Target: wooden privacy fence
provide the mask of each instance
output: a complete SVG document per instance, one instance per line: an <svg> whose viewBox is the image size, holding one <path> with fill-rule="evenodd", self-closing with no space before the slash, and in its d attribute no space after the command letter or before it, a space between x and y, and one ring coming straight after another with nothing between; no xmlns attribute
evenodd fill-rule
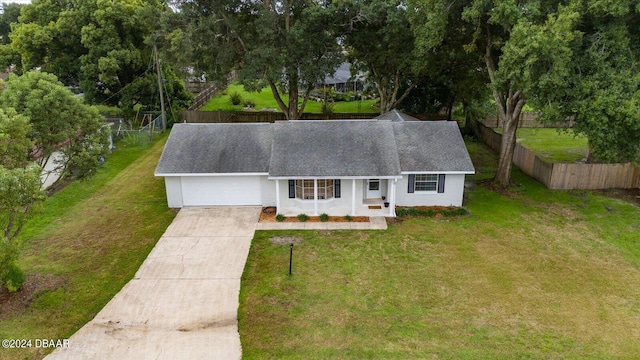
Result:
<svg viewBox="0 0 640 360"><path fill-rule="evenodd" d="M286 120L284 113L279 112L265 111L246 112L240 111L231 112L227 111L183 111L181 115L181 122L192 123L237 123L260 122L273 122L281 120ZM378 114L366 113L340 113L326 114L304 113L302 117L303 120L325 120L348 119L370 119L376 117Z"/></svg>
<svg viewBox="0 0 640 360"><path fill-rule="evenodd" d="M630 163L622 164L594 164L572 163L550 163L543 161L532 151L518 143L516 145L512 162L526 174L541 182L551 189L596 189L619 188L640 188L640 167ZM501 135L484 125L478 123L479 135L488 146L499 153L501 145Z"/></svg>
<svg viewBox="0 0 640 360"><path fill-rule="evenodd" d="M525 128L557 128L572 127L574 122L571 118L568 122L550 123L542 123L538 121L539 113L537 112L520 112L518 127ZM483 120L482 123L487 126L493 128L498 128L502 127L503 122L501 118L497 115L492 115Z"/></svg>
<svg viewBox="0 0 640 360"><path fill-rule="evenodd" d="M187 109L192 110L197 110L206 104L219 90L215 84L212 84L204 90L198 93L198 95L194 99L194 103Z"/></svg>

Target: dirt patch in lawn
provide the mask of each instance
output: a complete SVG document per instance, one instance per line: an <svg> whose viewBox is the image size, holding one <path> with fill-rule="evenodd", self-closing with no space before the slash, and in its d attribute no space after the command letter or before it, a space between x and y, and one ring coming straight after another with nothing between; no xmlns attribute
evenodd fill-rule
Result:
<svg viewBox="0 0 640 360"><path fill-rule="evenodd" d="M608 197L621 199L636 205L640 205L640 188L636 189L614 189L594 190L594 193L603 195Z"/></svg>
<svg viewBox="0 0 640 360"><path fill-rule="evenodd" d="M365 216L354 216L349 218L341 216L330 216L326 222L370 222L369 217ZM276 217L276 211L275 207L264 207L261 212L259 222L277 222ZM320 216L309 216L306 222L321 222ZM285 217L282 222L300 222L297 217Z"/></svg>
<svg viewBox="0 0 640 360"><path fill-rule="evenodd" d="M0 321L10 316L20 314L24 312L38 296L46 292L53 292L62 286L66 283L66 279L62 277L49 274L42 274L37 273L28 275L25 282L19 291L11 293L5 288L0 289Z"/></svg>
<svg viewBox="0 0 640 360"><path fill-rule="evenodd" d="M303 238L296 236L275 236L277 237L272 237L269 239L271 243L275 245L294 244L298 244L302 242Z"/></svg>

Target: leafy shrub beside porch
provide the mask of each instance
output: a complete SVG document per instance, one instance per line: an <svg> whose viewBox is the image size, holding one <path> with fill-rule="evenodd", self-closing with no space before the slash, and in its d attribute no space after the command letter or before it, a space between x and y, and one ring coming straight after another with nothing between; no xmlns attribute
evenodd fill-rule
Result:
<svg viewBox="0 0 640 360"><path fill-rule="evenodd" d="M453 216L468 215L469 213L465 208L461 207L397 207L396 210L396 216L401 217L416 216L421 217L446 216Z"/></svg>

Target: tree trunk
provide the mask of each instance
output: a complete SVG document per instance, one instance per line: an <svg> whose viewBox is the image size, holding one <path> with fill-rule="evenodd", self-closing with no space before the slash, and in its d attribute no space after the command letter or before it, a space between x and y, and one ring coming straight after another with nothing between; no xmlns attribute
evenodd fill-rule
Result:
<svg viewBox="0 0 640 360"><path fill-rule="evenodd" d="M507 187L511 185L511 174L513 154L515 149L517 125L517 117L514 124L514 119L504 118L503 121L501 146L497 172L493 180L493 182L502 187Z"/></svg>
<svg viewBox="0 0 640 360"><path fill-rule="evenodd" d="M515 150L516 140L516 136L521 110L525 103L524 97L521 91L516 91L515 93L510 90L508 95L505 100L499 99L496 95L496 101L502 100L498 106L500 115L503 121L502 130L502 136L500 154L497 172L493 180L493 182L503 188L511 185L511 174L513 155Z"/></svg>
<svg viewBox="0 0 640 360"><path fill-rule="evenodd" d="M498 110L499 117L503 120L501 144L497 173L493 179L493 183L501 187L505 188L511 185L511 176L512 162L516 141L516 134L521 111L526 101L524 94L521 90L514 90L510 85L503 88L497 86L496 75L496 66L491 52L493 44L491 31L487 27L487 45L485 51L485 62L490 80L494 87L492 91Z"/></svg>
<svg viewBox="0 0 640 360"><path fill-rule="evenodd" d="M288 94L289 98L288 103L288 109L287 120L297 120L301 118L298 107L298 86L297 81L289 83L289 89Z"/></svg>
<svg viewBox="0 0 640 360"><path fill-rule="evenodd" d="M273 81L269 80L269 85L272 92L273 96L276 101L276 102L285 115L286 116L290 115L289 114L289 110L287 106L282 99L282 98L277 87Z"/></svg>

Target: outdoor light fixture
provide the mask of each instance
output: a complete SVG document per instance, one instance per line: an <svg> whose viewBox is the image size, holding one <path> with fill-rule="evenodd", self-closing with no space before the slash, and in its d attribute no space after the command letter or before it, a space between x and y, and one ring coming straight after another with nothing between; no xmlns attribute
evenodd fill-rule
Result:
<svg viewBox="0 0 640 360"><path fill-rule="evenodd" d="M292 275L292 257L294 244L292 242L290 245L290 253L289 270L289 275Z"/></svg>

